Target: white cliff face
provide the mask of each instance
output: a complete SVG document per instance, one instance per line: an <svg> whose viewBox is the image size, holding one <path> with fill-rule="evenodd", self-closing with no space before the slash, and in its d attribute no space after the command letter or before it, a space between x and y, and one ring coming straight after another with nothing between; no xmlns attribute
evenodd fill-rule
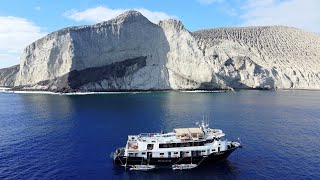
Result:
<svg viewBox="0 0 320 180"><path fill-rule="evenodd" d="M166 61L166 55L169 51L166 39L162 30L159 26L152 23L139 13L134 11L130 11L112 20L91 26L71 27L53 33L39 40L27 47L22 57L20 66L21 70L18 75L15 85L30 85L47 80L52 80L75 70L80 71L88 68L104 66L130 59L147 56L146 66L142 69L125 77L115 78L114 81L118 81L122 83L114 83L109 86L106 83L96 82L100 85L84 84L82 88L89 91L94 85L94 88L107 89L113 87L116 89L143 89L160 88L169 89L163 69Z"/></svg>
<svg viewBox="0 0 320 180"><path fill-rule="evenodd" d="M169 77L170 87L173 89L193 89L200 88L201 84L206 82L210 82L212 78L212 74L211 69L207 62L205 61L202 53L198 46L196 41L192 35L185 29L180 21L174 20L168 20L166 21L160 22L160 26L162 27L164 31L170 47L170 50L167 55L167 60L166 67L169 73Z"/></svg>
<svg viewBox="0 0 320 180"><path fill-rule="evenodd" d="M20 66L16 65L11 67L0 69L0 86L5 86L12 87L14 84L17 72L19 71L19 67Z"/></svg>
<svg viewBox="0 0 320 180"><path fill-rule="evenodd" d="M170 20L162 21L157 25L150 22L137 11L129 11L112 20L90 26L72 27L54 32L28 46L21 57L20 70L17 75L15 85L30 89L41 89L61 91L81 90L88 91L131 90L195 89L261 88L275 89L280 88L305 88L320 89L320 35L304 32L295 28L277 27L226 28L202 30L191 33L185 29L182 23L176 20Z"/></svg>
<svg viewBox="0 0 320 180"><path fill-rule="evenodd" d="M230 86L238 88L232 85L238 81L245 87L252 88L275 88L320 89L320 36L316 34L307 32L294 28L275 26L273 27L259 27L237 28L226 28L202 30L193 33L205 55L207 59L213 61L216 65L215 73L228 80Z"/></svg>
<svg viewBox="0 0 320 180"><path fill-rule="evenodd" d="M20 68L16 78L15 85L23 85L34 84L42 80L52 79L52 78L60 76L70 71L74 54L73 53L73 45L70 36L70 34L67 29L66 29L52 33L37 41L28 46L24 51L21 57Z"/></svg>

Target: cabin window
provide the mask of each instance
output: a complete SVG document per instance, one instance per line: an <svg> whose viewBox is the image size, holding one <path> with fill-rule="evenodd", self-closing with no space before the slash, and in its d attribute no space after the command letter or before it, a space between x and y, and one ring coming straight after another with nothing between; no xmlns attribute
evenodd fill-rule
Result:
<svg viewBox="0 0 320 180"><path fill-rule="evenodd" d="M147 147L148 150L152 150L153 148L153 144L148 144Z"/></svg>
<svg viewBox="0 0 320 180"><path fill-rule="evenodd" d="M174 152L174 154L178 154L178 152Z"/></svg>
<svg viewBox="0 0 320 180"><path fill-rule="evenodd" d="M204 150L200 151L203 152L207 152Z"/></svg>
<svg viewBox="0 0 320 180"><path fill-rule="evenodd" d="M151 142L155 143L155 141L153 141Z"/></svg>
<svg viewBox="0 0 320 180"><path fill-rule="evenodd" d="M212 149L212 151L215 151L215 149Z"/></svg>
<svg viewBox="0 0 320 180"><path fill-rule="evenodd" d="M209 140L207 140L206 143L212 143L213 141L213 139Z"/></svg>
<svg viewBox="0 0 320 180"><path fill-rule="evenodd" d="M133 153L129 153L128 156L131 157L133 156Z"/></svg>
<svg viewBox="0 0 320 180"><path fill-rule="evenodd" d="M170 144L159 144L159 148L168 148L168 145Z"/></svg>
<svg viewBox="0 0 320 180"><path fill-rule="evenodd" d="M144 155L147 153L143 152L140 154Z"/></svg>
<svg viewBox="0 0 320 180"><path fill-rule="evenodd" d="M170 148L181 147L185 147L200 146L205 146L203 145L207 142L192 142L194 143L189 142L187 143L175 143L163 144L159 144L159 148Z"/></svg>
<svg viewBox="0 0 320 180"><path fill-rule="evenodd" d="M177 147L177 145L178 144L174 143L173 142L172 147Z"/></svg>
<svg viewBox="0 0 320 180"><path fill-rule="evenodd" d="M161 153L159 154L163 156L164 154L165 153Z"/></svg>

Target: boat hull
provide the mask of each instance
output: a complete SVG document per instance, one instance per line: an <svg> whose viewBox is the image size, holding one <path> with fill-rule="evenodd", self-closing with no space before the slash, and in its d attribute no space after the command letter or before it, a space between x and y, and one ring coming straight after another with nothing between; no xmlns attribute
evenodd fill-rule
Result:
<svg viewBox="0 0 320 180"><path fill-rule="evenodd" d="M187 157L179 158L181 157L163 158L156 158L144 159L140 157L132 157L118 156L114 158L114 164L119 165L130 165L145 164L161 166L170 166L174 164L192 164L190 163L197 164L203 164L218 161L224 159L225 159L237 148L233 148L225 151L217 152L211 154L207 156L199 156Z"/></svg>

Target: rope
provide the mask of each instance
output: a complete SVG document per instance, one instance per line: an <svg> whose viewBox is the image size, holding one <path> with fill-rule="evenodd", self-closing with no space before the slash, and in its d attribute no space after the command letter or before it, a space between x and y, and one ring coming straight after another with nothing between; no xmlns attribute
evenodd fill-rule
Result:
<svg viewBox="0 0 320 180"><path fill-rule="evenodd" d="M205 155L202 160L196 165L199 166L206 157Z"/></svg>
<svg viewBox="0 0 320 180"><path fill-rule="evenodd" d="M119 160L122 166L123 166L123 164L119 156L117 154L117 157Z"/></svg>
<svg viewBox="0 0 320 180"><path fill-rule="evenodd" d="M174 163L172 165L176 164L185 158L186 157L184 157L180 159Z"/></svg>
<svg viewBox="0 0 320 180"><path fill-rule="evenodd" d="M125 169L126 169L128 157L126 159Z"/></svg>

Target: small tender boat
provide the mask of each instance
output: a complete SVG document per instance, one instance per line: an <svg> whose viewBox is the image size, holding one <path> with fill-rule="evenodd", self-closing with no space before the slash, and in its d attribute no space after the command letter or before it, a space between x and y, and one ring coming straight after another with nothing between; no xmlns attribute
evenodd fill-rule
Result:
<svg viewBox="0 0 320 180"><path fill-rule="evenodd" d="M172 169L175 170L184 170L196 168L198 165L196 164L174 164L176 165L172 165Z"/></svg>
<svg viewBox="0 0 320 180"><path fill-rule="evenodd" d="M130 169L130 170L141 171L150 171L155 169L157 167L154 165L132 165Z"/></svg>

